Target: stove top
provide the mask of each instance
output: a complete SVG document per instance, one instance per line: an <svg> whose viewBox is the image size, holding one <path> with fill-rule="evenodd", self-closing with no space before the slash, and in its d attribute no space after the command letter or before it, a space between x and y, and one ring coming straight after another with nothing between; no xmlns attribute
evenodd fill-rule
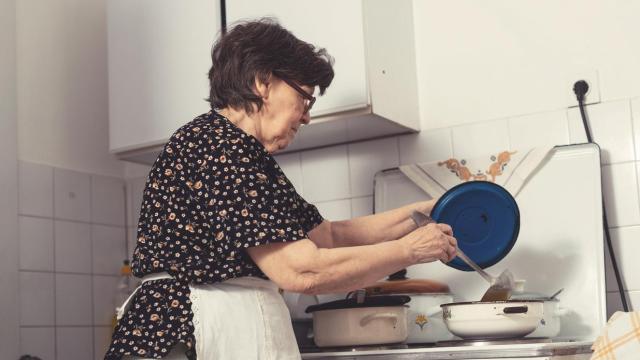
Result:
<svg viewBox="0 0 640 360"><path fill-rule="evenodd" d="M408 349L413 345L405 344L378 344L374 345L347 346L343 347L328 347L306 346L301 346L300 349L301 353L329 352L352 352L375 351L391 350L404 349Z"/></svg>
<svg viewBox="0 0 640 360"><path fill-rule="evenodd" d="M521 357L542 358L547 359L552 356L559 355L576 355L575 359L589 359L592 341L574 341L556 340L545 338L519 338L521 339L461 340L443 341L436 343L414 344L399 344L343 347L323 348L309 346L300 348L303 359L350 359L361 358L375 360L399 359L413 360L427 356L431 359L437 360L478 359L511 359Z"/></svg>
<svg viewBox="0 0 640 360"><path fill-rule="evenodd" d="M550 343L555 342L549 338L516 338L514 339L466 339L443 341L435 342L435 346L442 347L472 346L480 346L503 345L528 344L537 344Z"/></svg>
<svg viewBox="0 0 640 360"><path fill-rule="evenodd" d="M351 352L374 351L408 349L415 349L437 347L466 347L504 345L529 344L541 344L554 342L554 340L547 338L516 338L514 339L479 339L467 340L461 339L457 340L441 341L435 343L393 344L364 345L358 346L332 347L302 346L300 348L301 353L322 352Z"/></svg>

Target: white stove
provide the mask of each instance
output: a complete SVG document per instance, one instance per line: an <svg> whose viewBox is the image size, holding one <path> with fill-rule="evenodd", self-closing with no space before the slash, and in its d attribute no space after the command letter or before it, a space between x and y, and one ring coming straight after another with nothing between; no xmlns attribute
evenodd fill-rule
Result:
<svg viewBox="0 0 640 360"><path fill-rule="evenodd" d="M565 289L558 297L564 314L561 318L561 328L558 336L552 339L528 338L498 341L443 341L433 344L402 344L389 347L366 347L334 349L302 348L302 359L361 359L533 359L589 359L591 345L606 323L606 305L600 164L599 150L595 144L581 144L554 148L552 155L529 179L516 198L520 210L521 224L518 240L509 254L497 264L486 270L495 275L508 268L516 278L526 280L525 291L550 295L561 287ZM461 271L435 262L413 266L408 269L408 277L432 279L447 283L457 302L478 300L486 289L486 283L475 273ZM375 179L375 213L431 198L407 178L397 169L378 173Z"/></svg>
<svg viewBox="0 0 640 360"><path fill-rule="evenodd" d="M402 360L416 360L420 359L439 360L481 360L498 359L503 360L514 359L523 360L527 359L532 360L552 359L557 360L579 360L588 359L591 355L591 341L573 342L557 342L547 339L522 339L518 340L478 341L449 341L432 344L404 344L385 346L378 346L347 348L303 348L302 359L352 359L381 360L385 359Z"/></svg>

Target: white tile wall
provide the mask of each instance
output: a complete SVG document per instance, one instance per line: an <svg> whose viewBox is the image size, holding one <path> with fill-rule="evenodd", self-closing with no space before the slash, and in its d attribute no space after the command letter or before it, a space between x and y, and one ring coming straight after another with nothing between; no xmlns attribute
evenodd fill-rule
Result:
<svg viewBox="0 0 640 360"><path fill-rule="evenodd" d="M349 169L346 144L332 147L318 149L304 152L301 154L302 166L302 179L305 199L310 202L318 202L349 198L350 194Z"/></svg>
<svg viewBox="0 0 640 360"><path fill-rule="evenodd" d="M570 142L572 144L584 143L588 142L587 138L581 118L579 112L576 114L572 108L567 111L568 117L568 123ZM593 137L593 129L591 129L592 135Z"/></svg>
<svg viewBox="0 0 640 360"><path fill-rule="evenodd" d="M48 166L25 162L19 162L19 210L20 214L48 217L53 217L53 168Z"/></svg>
<svg viewBox="0 0 640 360"><path fill-rule="evenodd" d="M527 115L508 119L510 141L511 149L525 149L543 145L560 145L567 144L569 140L567 112L564 110L551 112Z"/></svg>
<svg viewBox="0 0 640 360"><path fill-rule="evenodd" d="M609 226L614 227L640 224L640 208L638 200L638 189L636 177L637 176L634 162L630 163L626 163L609 165L602 167L603 181L603 188L605 199L606 209L609 221Z"/></svg>
<svg viewBox="0 0 640 360"><path fill-rule="evenodd" d="M20 324L23 326L51 326L55 324L54 296L55 292L54 287L54 277L52 273L29 272L20 272L20 298L21 302L20 315Z"/></svg>
<svg viewBox="0 0 640 360"><path fill-rule="evenodd" d="M607 164L635 160L634 153L633 136L631 116L631 108L628 100L596 104L587 106L586 109L587 117L591 130L593 141L600 145L602 152L602 163ZM573 108L568 111L572 143L579 142L577 140L585 141L584 128L580 113L578 108Z"/></svg>
<svg viewBox="0 0 640 360"><path fill-rule="evenodd" d="M119 277L115 276L93 276L93 325L111 325L115 308L121 304L116 304L115 290L118 283Z"/></svg>
<svg viewBox="0 0 640 360"><path fill-rule="evenodd" d="M101 327L94 327L94 360L103 360L109 344L111 339L112 331L112 327L103 326Z"/></svg>
<svg viewBox="0 0 640 360"><path fill-rule="evenodd" d="M453 146L453 154L455 158L472 158L481 155L485 155L494 154L500 151L510 149L508 126L507 120L497 120L456 127L452 128Z"/></svg>
<svg viewBox="0 0 640 360"><path fill-rule="evenodd" d="M399 166L399 160L398 141L396 137L356 143L348 144L348 155L350 172L349 177L351 185L351 196L355 197L373 195L373 179L376 172L386 169Z"/></svg>
<svg viewBox="0 0 640 360"><path fill-rule="evenodd" d="M117 274L125 255L125 205L138 200L137 209L140 205L145 178L131 179L127 183L133 189L129 200L125 200L123 189L125 180L89 174L25 162L21 162L19 175L20 197L19 235L20 239L20 296L21 300L20 317L20 343L21 353L35 355L43 359L56 360L103 358L106 345L110 338L111 319L118 275L97 275L103 273ZM128 229L135 231L133 224Z"/></svg>
<svg viewBox="0 0 640 360"><path fill-rule="evenodd" d="M123 226L125 225L125 182L121 179L111 177L91 175L91 210L92 222L96 223Z"/></svg>
<svg viewBox="0 0 640 360"><path fill-rule="evenodd" d="M130 216L128 223L128 226L136 226L139 218L140 212L143 196L144 187L146 182L146 177L139 178L135 178L127 180L127 187L129 207L127 211Z"/></svg>
<svg viewBox="0 0 640 360"><path fill-rule="evenodd" d="M36 356L43 360L55 359L55 329L52 327L30 327L24 328L24 327L20 329L20 354L27 355Z"/></svg>
<svg viewBox="0 0 640 360"><path fill-rule="evenodd" d="M90 188L91 178L89 174L85 174L69 170L56 168L54 171L54 216L59 219L63 219L90 222L91 218L90 209L91 195Z"/></svg>
<svg viewBox="0 0 640 360"><path fill-rule="evenodd" d="M88 274L92 273L91 228L90 224L85 223L55 220L55 252L56 264L55 269L59 272L71 272Z"/></svg>
<svg viewBox="0 0 640 360"><path fill-rule="evenodd" d="M125 232L125 227L118 227L98 225L91 225L91 234L93 245L93 272L96 274L107 274L116 275L118 274L124 260L128 258L126 251Z"/></svg>
<svg viewBox="0 0 640 360"><path fill-rule="evenodd" d="M93 328L89 327L61 327L56 330L57 359L62 360L85 360L93 358L93 340L94 342Z"/></svg>
<svg viewBox="0 0 640 360"><path fill-rule="evenodd" d="M631 291L640 291L640 272L637 271L637 254L640 254L640 226L633 226L629 227L624 227L610 230L610 233L618 265L624 280L625 289ZM617 290L617 286L613 286L612 288L608 287L608 289Z"/></svg>
<svg viewBox="0 0 640 360"><path fill-rule="evenodd" d="M351 218L351 199L344 199L342 200L337 200L333 201L323 202L314 203L320 213L325 219L333 221L345 220Z"/></svg>
<svg viewBox="0 0 640 360"><path fill-rule="evenodd" d="M89 275L65 274L56 274L56 326L73 325L92 325L93 321L92 300L92 277Z"/></svg>
<svg viewBox="0 0 640 360"><path fill-rule="evenodd" d="M53 220L44 218L39 218L27 216L19 216L19 230L20 270L29 270L54 271L54 255Z"/></svg>
<svg viewBox="0 0 640 360"><path fill-rule="evenodd" d="M417 134L406 135L398 137L399 152L401 164L423 163L428 162L440 161L451 158L453 154L451 129L440 129L438 130L422 131Z"/></svg>
<svg viewBox="0 0 640 360"><path fill-rule="evenodd" d="M292 154L287 154L275 156L276 161L279 165L287 177L291 182L294 186L299 194L304 195L304 192L302 180L302 173L301 160L300 153L290 153Z"/></svg>
<svg viewBox="0 0 640 360"><path fill-rule="evenodd" d="M137 228L135 227L129 227L127 230L128 234L127 239L127 247L126 252L127 258L131 260L133 252L135 249L137 242Z"/></svg>

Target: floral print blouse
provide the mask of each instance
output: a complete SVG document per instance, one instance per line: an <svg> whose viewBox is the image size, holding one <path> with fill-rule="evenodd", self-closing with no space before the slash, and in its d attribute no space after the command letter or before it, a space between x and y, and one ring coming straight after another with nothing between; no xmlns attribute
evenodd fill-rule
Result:
<svg viewBox="0 0 640 360"><path fill-rule="evenodd" d="M186 344L188 358L195 359L195 350L189 284L209 284L244 276L266 277L244 250L249 247L308 238L308 232L324 221L316 207L306 202L296 191L274 159L256 138L244 132L218 113L213 111L202 115L183 126L174 133L153 165L145 186L137 233L138 239L132 262L133 274L138 277L160 272L168 272L174 278L146 281L136 294L128 310L118 323L105 359L119 359L126 355L154 358L166 356L177 342Z"/></svg>

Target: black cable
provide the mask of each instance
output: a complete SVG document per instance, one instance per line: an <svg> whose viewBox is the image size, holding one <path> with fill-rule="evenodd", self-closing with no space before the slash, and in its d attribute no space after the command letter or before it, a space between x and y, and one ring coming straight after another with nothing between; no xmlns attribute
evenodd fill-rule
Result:
<svg viewBox="0 0 640 360"><path fill-rule="evenodd" d="M226 1L224 0L220 0L220 4L221 24L221 33L222 35L226 34L227 27L226 14Z"/></svg>
<svg viewBox="0 0 640 360"><path fill-rule="evenodd" d="M607 216L605 204L604 193L602 199L602 205L603 223L606 241L610 256L610 258L614 272L624 312L629 312L629 309L624 291L624 287L616 259L610 236ZM584 107L584 97L588 90L588 85L583 79L574 84L573 90L577 98L585 132L589 143L593 143L593 142Z"/></svg>

